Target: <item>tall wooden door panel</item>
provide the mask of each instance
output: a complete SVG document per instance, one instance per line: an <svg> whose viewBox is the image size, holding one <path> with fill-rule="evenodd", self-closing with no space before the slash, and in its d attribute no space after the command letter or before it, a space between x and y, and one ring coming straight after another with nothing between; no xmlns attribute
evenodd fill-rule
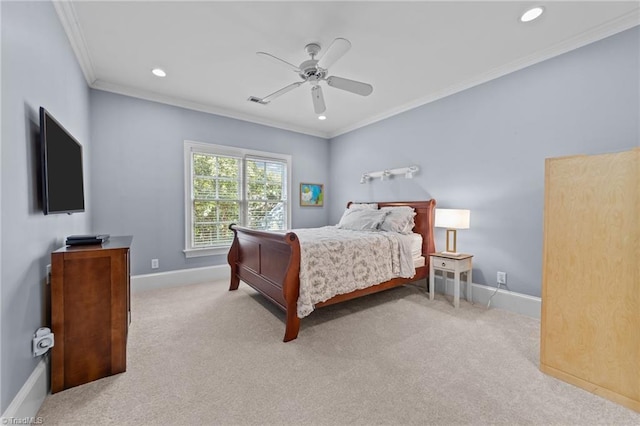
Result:
<svg viewBox="0 0 640 426"><path fill-rule="evenodd" d="M640 411L640 246L639 149L622 153L549 159L546 164L545 213L541 338L541 370Z"/></svg>

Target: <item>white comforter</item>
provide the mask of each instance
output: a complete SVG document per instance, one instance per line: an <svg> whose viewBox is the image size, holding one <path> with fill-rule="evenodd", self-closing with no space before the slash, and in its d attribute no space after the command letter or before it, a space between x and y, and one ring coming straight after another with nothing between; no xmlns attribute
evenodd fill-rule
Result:
<svg viewBox="0 0 640 426"><path fill-rule="evenodd" d="M319 228L294 230L300 241L301 252L300 279L300 290L297 306L297 316L302 319L314 310L314 305L337 295L368 287L398 277L410 278L416 274L411 255L411 240L409 236L387 232L354 231L339 229L333 226Z"/></svg>

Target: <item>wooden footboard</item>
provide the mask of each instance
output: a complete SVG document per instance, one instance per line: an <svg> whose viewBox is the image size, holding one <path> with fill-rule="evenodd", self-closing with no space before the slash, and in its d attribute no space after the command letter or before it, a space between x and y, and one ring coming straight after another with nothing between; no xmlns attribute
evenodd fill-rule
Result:
<svg viewBox="0 0 640 426"><path fill-rule="evenodd" d="M230 290L236 290L241 279L271 301L286 313L286 326L284 342L297 338L300 322L297 314L297 302L299 291L300 250L299 239L294 232L281 233L255 230L231 224L230 228L234 233L234 239L228 255L228 261L231 268L231 275Z"/></svg>

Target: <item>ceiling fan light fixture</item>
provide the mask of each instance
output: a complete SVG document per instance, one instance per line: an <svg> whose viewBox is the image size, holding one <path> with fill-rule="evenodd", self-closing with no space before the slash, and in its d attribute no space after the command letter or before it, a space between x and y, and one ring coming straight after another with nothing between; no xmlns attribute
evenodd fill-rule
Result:
<svg viewBox="0 0 640 426"><path fill-rule="evenodd" d="M537 6L530 9L523 13L520 18L520 21L524 23L533 21L534 20L538 18L543 14L544 10L545 9L541 6Z"/></svg>
<svg viewBox="0 0 640 426"><path fill-rule="evenodd" d="M150 71L156 76L159 77L166 77L166 73L163 69L159 68L155 68Z"/></svg>

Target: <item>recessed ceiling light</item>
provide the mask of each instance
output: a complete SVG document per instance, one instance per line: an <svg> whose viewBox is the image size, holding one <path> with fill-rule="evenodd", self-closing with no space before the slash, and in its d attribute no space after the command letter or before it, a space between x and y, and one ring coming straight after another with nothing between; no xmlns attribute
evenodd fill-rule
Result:
<svg viewBox="0 0 640 426"><path fill-rule="evenodd" d="M155 76L160 77L164 77L166 76L166 72L163 69L159 68L155 68L151 71Z"/></svg>
<svg viewBox="0 0 640 426"><path fill-rule="evenodd" d="M320 120L325 120L327 117L323 115L319 115L318 118Z"/></svg>
<svg viewBox="0 0 640 426"><path fill-rule="evenodd" d="M544 11L544 8L540 6L529 9L520 17L521 22L529 22L534 20L541 16Z"/></svg>

